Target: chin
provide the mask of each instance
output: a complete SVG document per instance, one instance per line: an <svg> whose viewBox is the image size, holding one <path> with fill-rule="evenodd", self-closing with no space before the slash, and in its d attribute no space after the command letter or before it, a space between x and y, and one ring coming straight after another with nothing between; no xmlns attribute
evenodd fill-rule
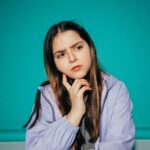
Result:
<svg viewBox="0 0 150 150"><path fill-rule="evenodd" d="M74 73L74 74L70 76L70 78L75 79L83 79L86 75L88 73L84 73L83 72L79 73Z"/></svg>

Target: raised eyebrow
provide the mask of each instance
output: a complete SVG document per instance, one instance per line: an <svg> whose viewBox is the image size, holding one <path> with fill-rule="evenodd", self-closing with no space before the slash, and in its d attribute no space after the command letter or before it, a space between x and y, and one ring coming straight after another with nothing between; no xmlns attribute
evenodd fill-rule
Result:
<svg viewBox="0 0 150 150"><path fill-rule="evenodd" d="M57 53L61 53L67 51L65 50L58 50L55 52L54 53L55 56Z"/></svg>
<svg viewBox="0 0 150 150"><path fill-rule="evenodd" d="M63 50L57 50L55 53L54 51L54 55L58 53L65 52L67 50L65 49ZM70 48L73 48L77 45L81 43L83 43L83 41L80 41L76 43L71 46Z"/></svg>
<svg viewBox="0 0 150 150"><path fill-rule="evenodd" d="M77 45L81 43L83 43L83 41L80 41L76 43L71 46L70 48L73 48Z"/></svg>

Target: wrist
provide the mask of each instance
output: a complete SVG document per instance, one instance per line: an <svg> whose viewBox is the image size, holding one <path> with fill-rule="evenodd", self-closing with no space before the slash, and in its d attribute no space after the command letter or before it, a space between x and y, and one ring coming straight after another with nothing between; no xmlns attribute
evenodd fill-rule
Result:
<svg viewBox="0 0 150 150"><path fill-rule="evenodd" d="M85 113L77 112L72 110L67 114L67 118L70 123L74 126L76 127L79 126L81 120L84 114Z"/></svg>

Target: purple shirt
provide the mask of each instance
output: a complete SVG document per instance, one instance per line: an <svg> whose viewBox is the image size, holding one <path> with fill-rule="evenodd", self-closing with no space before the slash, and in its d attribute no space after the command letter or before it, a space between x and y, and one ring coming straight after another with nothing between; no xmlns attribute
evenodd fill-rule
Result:
<svg viewBox="0 0 150 150"><path fill-rule="evenodd" d="M134 123L132 117L132 112L133 106L131 101L129 95L128 91L124 83L111 75L102 74L103 85L102 98L101 102L102 104L102 108L100 124L100 135L97 140L95 144L95 150L132 150L135 140L135 128ZM58 102L50 85L40 86L39 88L41 92L41 108L40 117L33 128L29 129L27 127L26 134L26 150L70 150L71 146L75 139L77 133L80 127L75 127L67 120L66 116L62 116L58 107Z"/></svg>

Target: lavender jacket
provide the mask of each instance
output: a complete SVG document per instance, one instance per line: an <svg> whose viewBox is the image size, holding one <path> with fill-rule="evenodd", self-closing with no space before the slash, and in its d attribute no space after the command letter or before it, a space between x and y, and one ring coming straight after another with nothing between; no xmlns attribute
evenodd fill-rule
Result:
<svg viewBox="0 0 150 150"><path fill-rule="evenodd" d="M135 133L135 128L134 123L132 119L132 110L133 106L131 101L129 95L128 91L124 83L120 81L111 75L102 75L103 80L102 103L102 111L100 125L100 131L99 136L95 144L95 150L131 150L134 144L135 138L134 139ZM77 133L80 127L75 127L67 120L66 116L62 116L58 107L58 103L52 89L50 85L42 86L39 87L41 94L41 108L40 117L36 124L33 128L29 129L27 127L26 134L26 150L71 150L71 146L75 139Z"/></svg>

